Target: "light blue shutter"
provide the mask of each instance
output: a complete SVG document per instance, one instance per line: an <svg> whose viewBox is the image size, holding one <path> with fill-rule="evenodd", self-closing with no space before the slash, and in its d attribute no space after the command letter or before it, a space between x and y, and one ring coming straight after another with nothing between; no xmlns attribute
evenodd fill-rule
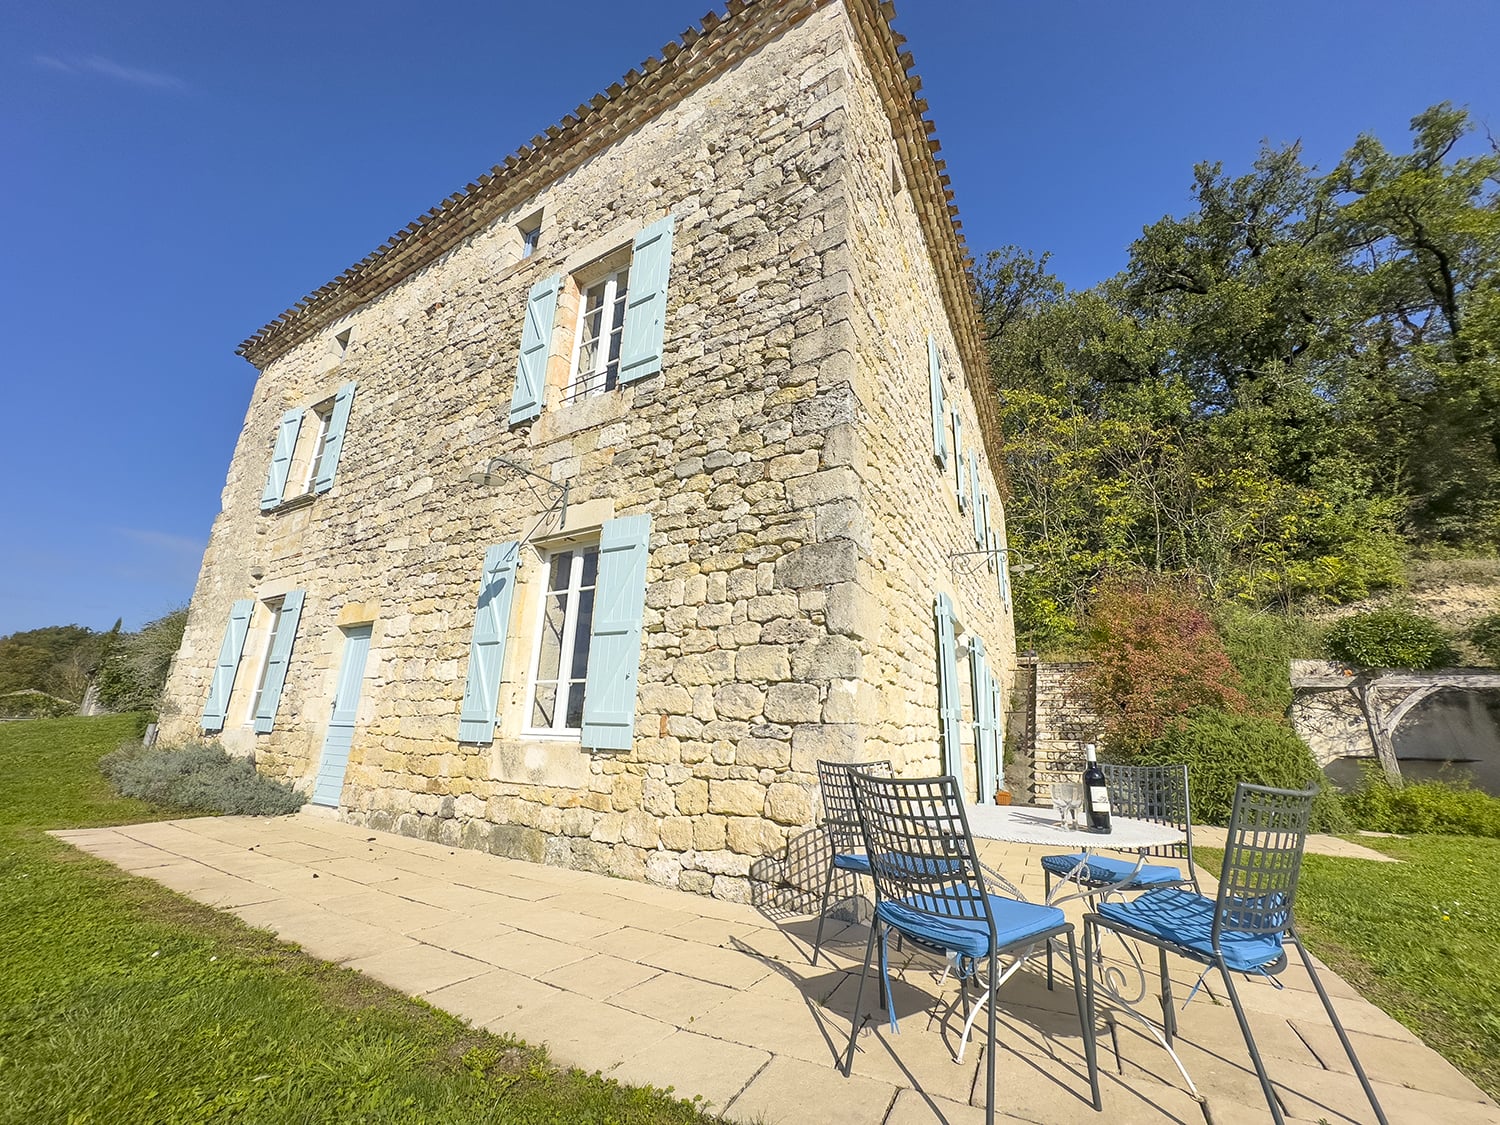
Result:
<svg viewBox="0 0 1500 1125"><path fill-rule="evenodd" d="M993 552L997 546L997 537L990 526L989 505L988 493L984 493L980 498L981 504L983 545L988 552L986 563L991 570L995 570L995 557Z"/></svg>
<svg viewBox="0 0 1500 1125"><path fill-rule="evenodd" d="M971 681L976 735L975 739L979 803L992 804L996 788L998 755L997 750L993 679L989 670L982 640L976 637L972 640L970 649Z"/></svg>
<svg viewBox="0 0 1500 1125"><path fill-rule="evenodd" d="M303 417L302 410L289 410L280 419L266 485L261 500L261 510L269 510L278 506L282 500Z"/></svg>
<svg viewBox="0 0 1500 1125"><path fill-rule="evenodd" d="M351 381L343 385L336 394L315 482L315 492L324 493L332 487L340 456L345 433L357 384Z"/></svg>
<svg viewBox="0 0 1500 1125"><path fill-rule="evenodd" d="M233 605L211 681L210 688L200 722L201 729L211 732L222 730L238 665L241 658L254 604L252 599L237 600Z"/></svg>
<svg viewBox="0 0 1500 1125"><path fill-rule="evenodd" d="M943 772L963 780L960 738L961 702L958 691L955 625L952 603L946 594L939 593L935 600L935 615L938 646L939 678L939 701Z"/></svg>
<svg viewBox="0 0 1500 1125"><path fill-rule="evenodd" d="M998 550L999 546L998 534L996 536L998 580L999 590L1005 611L1009 612L1012 608L1009 572L1009 560L1008 551L1002 553Z"/></svg>
<svg viewBox="0 0 1500 1125"><path fill-rule="evenodd" d="M295 590L285 594L275 635L267 659L264 684L254 722L255 733L268 733L273 730L275 716L287 674L289 661L305 597L304 591Z"/></svg>
<svg viewBox="0 0 1500 1125"><path fill-rule="evenodd" d="M581 739L585 747L603 750L629 750L632 745L651 521L649 514L610 520L602 527L592 638L586 676Z"/></svg>
<svg viewBox="0 0 1500 1125"><path fill-rule="evenodd" d="M982 516L982 507L981 503L983 495L980 486L980 477L977 465L977 458L971 456L969 460L971 497L970 502L974 538L976 545L982 548L986 546Z"/></svg>
<svg viewBox="0 0 1500 1125"><path fill-rule="evenodd" d="M946 469L947 463L947 451L945 431L945 405L938 349L933 337L929 335L927 340L932 418L933 446L933 454L938 463Z"/></svg>
<svg viewBox="0 0 1500 1125"><path fill-rule="evenodd" d="M622 339L619 381L624 384L661 372L670 265L675 216L669 215L636 234L634 242Z"/></svg>
<svg viewBox="0 0 1500 1125"><path fill-rule="evenodd" d="M966 465L967 459L962 440L962 419L959 411L956 407L951 410L954 445L954 458L956 478L956 489L958 506L961 513L966 509L967 493Z"/></svg>
<svg viewBox="0 0 1500 1125"><path fill-rule="evenodd" d="M556 306L562 279L559 273L537 282L531 289L527 298L523 331L518 361L516 382L509 414L510 425L535 419L540 414L544 395L547 365L556 317Z"/></svg>
<svg viewBox="0 0 1500 1125"><path fill-rule="evenodd" d="M489 547L485 558L472 638L466 684L462 702L458 736L459 742L486 743L493 740L504 655L521 545L518 540Z"/></svg>

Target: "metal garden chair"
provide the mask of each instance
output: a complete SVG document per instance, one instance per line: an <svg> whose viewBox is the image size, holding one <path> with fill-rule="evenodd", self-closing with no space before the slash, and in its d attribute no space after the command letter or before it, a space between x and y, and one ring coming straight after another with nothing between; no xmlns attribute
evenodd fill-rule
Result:
<svg viewBox="0 0 1500 1125"><path fill-rule="evenodd" d="M1040 861L1044 874L1045 898L1051 902L1053 877L1068 879L1085 891L1136 891L1173 886L1187 886L1197 893L1199 889L1193 858L1190 794L1187 765L1135 766L1105 763L1101 766L1107 781L1113 811L1122 816L1170 825L1184 832L1184 843L1144 849L1147 856L1183 860L1184 867L1162 864L1142 864L1138 871L1133 859L1082 853L1046 855ZM1053 952L1049 944L1047 952L1047 976L1049 990L1053 981Z"/></svg>
<svg viewBox="0 0 1500 1125"><path fill-rule="evenodd" d="M1142 1022L1168 1051L1196 1096L1196 1089L1171 1044L1177 1030L1166 954L1171 952L1220 971L1274 1122L1281 1125L1284 1119L1234 985L1234 973L1274 976L1287 968L1286 941L1295 946L1380 1124L1388 1122L1326 991L1295 928L1294 905L1309 818L1317 789L1292 791L1241 783L1237 788L1217 895L1214 899L1180 887L1149 890L1134 899L1104 902L1085 918L1085 960L1088 964L1087 1005L1091 1021L1094 1012L1095 973L1094 950L1101 927L1159 949L1163 1025L1161 1030L1127 1005L1126 1012ZM1115 990L1109 973L1104 972L1105 989Z"/></svg>
<svg viewBox="0 0 1500 1125"><path fill-rule="evenodd" d="M819 760L816 765L824 813L824 828L828 833L833 853L825 881L811 963L815 965L820 951L822 935L835 875L842 870L857 875L870 875L869 862L863 851L863 841L850 774L855 770L878 776L890 776L891 763L887 760L850 764Z"/></svg>
<svg viewBox="0 0 1500 1125"><path fill-rule="evenodd" d="M1094 1108L1101 1109L1092 1023L1088 1020L1071 925L1060 909L988 893L955 778L893 779L856 772L850 777L875 891L875 911L858 988L844 1073L850 1075L861 1021L863 990L875 949L879 945L884 1004L897 1031L888 971L887 942L892 932L921 947L955 957L959 962L960 994L967 1008L969 982L983 979L989 1027L986 1057L987 1123L995 1120L996 989L1020 966L1027 952L1057 936L1067 938ZM1013 963L1002 973L999 958L1011 954Z"/></svg>

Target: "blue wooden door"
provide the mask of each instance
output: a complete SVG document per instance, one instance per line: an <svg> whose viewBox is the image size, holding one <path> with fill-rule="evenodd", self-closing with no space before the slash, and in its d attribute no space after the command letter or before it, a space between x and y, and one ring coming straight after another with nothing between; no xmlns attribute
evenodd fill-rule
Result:
<svg viewBox="0 0 1500 1125"><path fill-rule="evenodd" d="M353 737L362 681L371 638L371 625L363 625L344 630L345 645L332 712L324 742L319 769L312 796L312 803L336 807L340 804L344 778Z"/></svg>

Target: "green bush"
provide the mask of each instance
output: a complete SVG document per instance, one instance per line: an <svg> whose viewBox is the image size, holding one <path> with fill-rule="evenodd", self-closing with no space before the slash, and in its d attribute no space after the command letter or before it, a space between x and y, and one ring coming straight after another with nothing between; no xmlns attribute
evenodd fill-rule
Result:
<svg viewBox="0 0 1500 1125"><path fill-rule="evenodd" d="M1226 824L1231 814L1237 783L1245 782L1294 790L1317 785L1321 792L1314 808L1313 829L1334 832L1347 830L1348 825L1336 794L1327 785L1307 745L1282 721L1261 715L1231 713L1211 708L1196 708L1158 738L1125 755L1111 755L1135 765L1187 763L1195 823Z"/></svg>
<svg viewBox="0 0 1500 1125"><path fill-rule="evenodd" d="M1468 638L1491 665L1500 666L1500 612L1486 616L1473 623L1467 632Z"/></svg>
<svg viewBox="0 0 1500 1125"><path fill-rule="evenodd" d="M1403 610L1383 610L1354 615L1338 622L1329 630L1326 641L1330 654L1337 659L1362 667L1424 669L1451 666L1458 658L1441 626L1431 619Z"/></svg>
<svg viewBox="0 0 1500 1125"><path fill-rule="evenodd" d="M77 714L78 703L34 689L25 689L0 694L0 719L42 719L55 718Z"/></svg>
<svg viewBox="0 0 1500 1125"><path fill-rule="evenodd" d="M1467 785L1430 781L1393 788L1378 770L1370 769L1360 789L1344 795L1344 806L1355 824L1367 830L1411 834L1466 835L1500 837L1500 799Z"/></svg>
<svg viewBox="0 0 1500 1125"><path fill-rule="evenodd" d="M1288 668L1290 660L1321 656L1321 645L1314 628L1301 618L1226 603L1213 608L1213 620L1223 640L1225 650L1243 680L1245 693L1256 708L1270 714L1285 714L1293 701Z"/></svg>
<svg viewBox="0 0 1500 1125"><path fill-rule="evenodd" d="M192 743L176 748L152 749L127 744L100 759L100 769L122 795L177 808L205 810L232 815L285 815L299 810L307 798L288 785L261 776L247 758L231 758L220 746Z"/></svg>

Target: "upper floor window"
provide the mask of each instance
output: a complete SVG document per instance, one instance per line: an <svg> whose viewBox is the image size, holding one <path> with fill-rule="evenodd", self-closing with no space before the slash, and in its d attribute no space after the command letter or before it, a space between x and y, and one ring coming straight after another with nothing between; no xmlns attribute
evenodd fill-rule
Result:
<svg viewBox="0 0 1500 1125"><path fill-rule="evenodd" d="M581 293L573 359L567 397L569 401L615 389L618 384L630 269L626 267L583 289Z"/></svg>
<svg viewBox="0 0 1500 1125"><path fill-rule="evenodd" d="M530 733L575 734L582 730L585 686L591 646L595 595L599 563L599 547L593 545L556 551L547 556L547 580L529 686L526 727Z"/></svg>
<svg viewBox="0 0 1500 1125"><path fill-rule="evenodd" d="M303 481L302 494L312 493L320 470L326 458L334 404L334 400L331 399L312 408L312 417L304 421L314 423L311 432L303 437L308 442L306 474Z"/></svg>
<svg viewBox="0 0 1500 1125"><path fill-rule="evenodd" d="M539 244L541 227L541 216L537 215L532 219L522 223L518 228L521 240L521 259L530 258L535 252Z"/></svg>
<svg viewBox="0 0 1500 1125"><path fill-rule="evenodd" d="M263 511L269 511L294 500L328 491L333 485L356 387L354 382L343 384L333 397L306 409L290 409L281 418L274 441L271 463L260 506Z"/></svg>

